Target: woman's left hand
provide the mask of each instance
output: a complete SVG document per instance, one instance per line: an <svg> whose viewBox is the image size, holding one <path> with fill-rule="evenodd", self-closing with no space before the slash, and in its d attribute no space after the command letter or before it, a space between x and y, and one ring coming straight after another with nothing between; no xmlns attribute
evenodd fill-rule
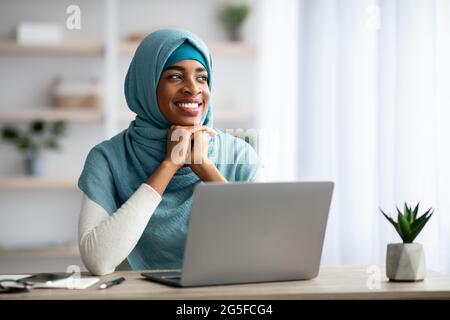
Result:
<svg viewBox="0 0 450 320"><path fill-rule="evenodd" d="M189 162L188 164L192 169L197 168L200 166L209 164L210 160L208 157L209 137L217 134L211 129L207 130L200 130L196 132L192 135L191 146L191 150Z"/></svg>
<svg viewBox="0 0 450 320"><path fill-rule="evenodd" d="M209 136L217 134L211 129L211 131L201 130L194 133L189 164L188 164L191 169L197 174L202 181L208 181L227 182L215 165L208 157Z"/></svg>

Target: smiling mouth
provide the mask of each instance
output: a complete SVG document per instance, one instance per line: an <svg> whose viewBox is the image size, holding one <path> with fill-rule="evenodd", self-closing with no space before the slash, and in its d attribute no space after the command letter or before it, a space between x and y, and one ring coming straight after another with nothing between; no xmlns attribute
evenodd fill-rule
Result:
<svg viewBox="0 0 450 320"><path fill-rule="evenodd" d="M180 108L187 109L196 110L194 109L199 109L202 104L203 103L175 103L176 106Z"/></svg>

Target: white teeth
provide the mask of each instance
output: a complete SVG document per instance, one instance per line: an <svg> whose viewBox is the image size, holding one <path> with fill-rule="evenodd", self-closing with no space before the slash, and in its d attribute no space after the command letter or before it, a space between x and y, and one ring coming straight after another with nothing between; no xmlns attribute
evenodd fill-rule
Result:
<svg viewBox="0 0 450 320"><path fill-rule="evenodd" d="M198 108L200 106L196 103L177 103L179 104L175 104L179 107L185 108L194 109Z"/></svg>

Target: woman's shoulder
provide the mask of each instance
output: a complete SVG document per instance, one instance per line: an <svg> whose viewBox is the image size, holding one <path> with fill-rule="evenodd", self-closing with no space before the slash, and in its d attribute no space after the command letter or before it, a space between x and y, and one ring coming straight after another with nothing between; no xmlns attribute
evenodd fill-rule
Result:
<svg viewBox="0 0 450 320"><path fill-rule="evenodd" d="M104 140L91 148L86 159L95 158L95 160L107 159L111 155L119 151L124 139L125 130L108 139Z"/></svg>
<svg viewBox="0 0 450 320"><path fill-rule="evenodd" d="M90 196L97 194L96 199L92 198L109 212L113 212L117 209L116 178L117 170L123 163L123 153L120 143L115 142L115 139L121 136L116 135L110 139L102 141L93 147L89 152L86 158L83 169L78 181L78 187L86 194Z"/></svg>
<svg viewBox="0 0 450 320"><path fill-rule="evenodd" d="M250 141L254 141L254 139L246 139L247 136L251 136L247 131L247 134L244 130L238 131L228 132L224 132L220 130L216 130L218 133L215 138L216 149L218 150L218 154L216 154L218 163L226 163L230 164L230 160L235 164L247 164L254 165L259 163L257 152L250 143Z"/></svg>
<svg viewBox="0 0 450 320"><path fill-rule="evenodd" d="M221 130L215 128L214 130L218 133L215 137L221 144L233 144L239 147L244 148L253 148L250 142L254 140L254 135L250 132L242 130L243 129L227 131L225 132Z"/></svg>

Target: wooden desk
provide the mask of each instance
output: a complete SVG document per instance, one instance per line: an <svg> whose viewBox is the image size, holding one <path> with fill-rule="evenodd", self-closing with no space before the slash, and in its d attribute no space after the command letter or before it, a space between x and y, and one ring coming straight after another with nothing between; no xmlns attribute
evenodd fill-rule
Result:
<svg viewBox="0 0 450 320"><path fill-rule="evenodd" d="M122 271L101 277L100 282L85 290L53 289L35 289L30 292L15 294L0 294L0 299L137 299L450 299L450 277L430 271L424 282L408 283L396 283L388 282L385 276L384 269L381 269L381 281L379 289L370 289L367 285L368 280L371 275L365 266L359 267L325 267L321 269L318 277L312 280L246 284L189 288L175 288L146 280L136 271ZM126 281L119 285L103 290L97 290L101 283L124 275Z"/></svg>

